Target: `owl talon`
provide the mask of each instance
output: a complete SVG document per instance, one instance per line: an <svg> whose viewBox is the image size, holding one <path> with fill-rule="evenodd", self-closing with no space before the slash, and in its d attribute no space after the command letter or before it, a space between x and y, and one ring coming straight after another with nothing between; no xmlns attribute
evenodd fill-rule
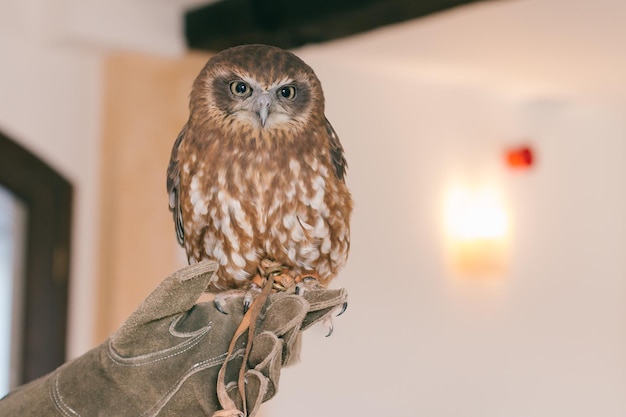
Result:
<svg viewBox="0 0 626 417"><path fill-rule="evenodd" d="M295 287L295 295L301 296L303 295L305 291L304 284L302 283L298 283Z"/></svg>
<svg viewBox="0 0 626 417"><path fill-rule="evenodd" d="M334 324L331 316L329 316L324 319L322 323L324 327L328 329L325 337L329 337L333 334L334 328ZM343 314L346 310L348 305L347 301L345 302L344 302L339 312L335 317L337 317Z"/></svg>
<svg viewBox="0 0 626 417"><path fill-rule="evenodd" d="M233 298L237 298L241 300L244 315L248 310L256 297L260 292L260 288L254 284L252 284L248 289L236 289L224 291L216 294L213 302L216 309L223 314L228 314L226 310L227 300Z"/></svg>
<svg viewBox="0 0 626 417"><path fill-rule="evenodd" d="M319 285L319 281L316 277L311 275L306 275L302 280L302 282L310 286L317 286Z"/></svg>
<svg viewBox="0 0 626 417"><path fill-rule="evenodd" d="M217 310L221 313L227 315L229 314L224 310L223 305L223 301L221 298L217 297L214 300L214 305Z"/></svg>
<svg viewBox="0 0 626 417"><path fill-rule="evenodd" d="M243 303L243 310L244 314L248 311L253 301L253 297L254 298L252 293L248 291L248 292L245 293Z"/></svg>
<svg viewBox="0 0 626 417"><path fill-rule="evenodd" d="M344 302L341 308L341 309L336 316L337 317L341 316L346 311L348 306L348 301Z"/></svg>
<svg viewBox="0 0 626 417"><path fill-rule="evenodd" d="M333 322L331 317L327 317L323 320L323 324L328 330L328 331L325 337L329 337L333 334L334 328Z"/></svg>
<svg viewBox="0 0 626 417"><path fill-rule="evenodd" d="M316 276L312 275L305 275L296 285L295 290L295 294L301 296L308 290L313 289L317 289L324 288L320 284Z"/></svg>

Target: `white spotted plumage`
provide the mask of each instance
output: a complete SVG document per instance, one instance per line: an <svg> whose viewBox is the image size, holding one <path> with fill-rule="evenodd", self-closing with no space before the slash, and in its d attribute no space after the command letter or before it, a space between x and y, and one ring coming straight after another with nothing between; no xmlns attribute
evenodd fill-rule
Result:
<svg viewBox="0 0 626 417"><path fill-rule="evenodd" d="M346 163L338 137L324 116L324 98L319 81L312 70L293 54L273 47L254 45L232 48L217 55L208 62L195 81L190 100L190 118L175 142L168 172L168 189L179 241L185 246L190 262L208 258L218 261L220 267L208 290L215 291L245 287L256 270L261 259L268 258L287 266L293 274L314 273L325 286L346 263L349 249L349 225L352 203L344 178ZM270 108L261 112L259 102ZM235 90L232 83L243 83Z"/></svg>

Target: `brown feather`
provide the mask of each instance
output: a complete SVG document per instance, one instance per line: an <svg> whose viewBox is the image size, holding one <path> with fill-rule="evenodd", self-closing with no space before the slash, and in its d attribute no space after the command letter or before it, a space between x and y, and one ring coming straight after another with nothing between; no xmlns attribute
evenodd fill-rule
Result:
<svg viewBox="0 0 626 417"><path fill-rule="evenodd" d="M324 114L324 98L320 82L311 68L290 52L263 45L246 45L223 51L209 60L196 79L190 97L190 118L175 143L168 171L168 191L177 231L183 232L179 237L191 262L207 259L218 260L220 267L208 290L216 291L247 286L261 259L269 258L291 268L293 274L316 273L326 285L346 263L349 249L349 224L352 208L352 200L344 180L346 162L340 141ZM263 126L251 107L262 94L271 98L269 121ZM235 96L230 84L238 80L244 81L250 87L249 98ZM280 95L283 85L295 86L296 96L288 99Z"/></svg>

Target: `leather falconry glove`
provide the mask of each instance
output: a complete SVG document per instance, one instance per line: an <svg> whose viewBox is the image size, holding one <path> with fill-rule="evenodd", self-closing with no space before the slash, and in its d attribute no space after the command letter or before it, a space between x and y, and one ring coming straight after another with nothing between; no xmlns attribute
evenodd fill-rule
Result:
<svg viewBox="0 0 626 417"><path fill-rule="evenodd" d="M203 262L182 269L165 279L144 301L122 326L104 343L51 373L16 389L0 401L0 417L39 417L43 416L82 417L106 416L115 417L255 415L261 403L273 397L277 392L281 368L293 354L301 331L327 317L348 299L345 290L312 289L299 296L289 291L270 295L259 318L245 369L245 390L239 390L237 384L247 341L247 332L236 339L223 375L225 391L234 404L241 410L241 391L245 392L247 413L230 414L221 408L216 386L219 373L234 335L244 315L241 298L237 297L228 300L225 305L226 314L219 313L211 302L195 304L207 286L217 266L212 262Z"/></svg>

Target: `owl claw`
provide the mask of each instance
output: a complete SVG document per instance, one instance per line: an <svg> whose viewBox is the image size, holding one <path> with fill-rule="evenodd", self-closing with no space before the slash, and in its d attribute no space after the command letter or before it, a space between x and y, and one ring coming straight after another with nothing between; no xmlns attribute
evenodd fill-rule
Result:
<svg viewBox="0 0 626 417"><path fill-rule="evenodd" d="M260 291L259 287L253 285L246 290L242 289L236 289L224 291L216 294L213 302L216 309L223 314L228 314L225 308L227 303L227 300L233 298L237 298L241 299L242 307L244 315L248 310L252 304L256 296Z"/></svg>
<svg viewBox="0 0 626 417"><path fill-rule="evenodd" d="M298 283L295 287L295 295L303 296L305 289L303 283Z"/></svg>
<svg viewBox="0 0 626 417"><path fill-rule="evenodd" d="M243 310L244 314L248 311L253 301L253 297L252 293L248 291L248 292L245 293L243 303Z"/></svg>
<svg viewBox="0 0 626 417"><path fill-rule="evenodd" d="M323 324L328 330L328 331L325 337L329 337L333 334L334 328L333 322L331 317L327 317L323 320Z"/></svg>
<svg viewBox="0 0 626 417"><path fill-rule="evenodd" d="M344 302L341 308L341 309L336 316L337 317L341 316L346 311L348 306L348 301Z"/></svg>
<svg viewBox="0 0 626 417"><path fill-rule="evenodd" d="M317 289L322 288L320 284L319 285L319 281L315 276L307 275L296 285L295 290L295 294L302 296L307 290L312 289Z"/></svg>
<svg viewBox="0 0 626 417"><path fill-rule="evenodd" d="M331 316L327 316L323 321L323 325L328 329L328 331L325 337L330 337L333 333L334 329L334 325ZM344 302L339 313L334 317L337 317L343 314L346 310L348 305L347 301L345 302Z"/></svg>
<svg viewBox="0 0 626 417"><path fill-rule="evenodd" d="M217 297L214 300L214 305L217 310L221 313L227 315L229 314L224 310L223 305L223 301L221 298Z"/></svg>
<svg viewBox="0 0 626 417"><path fill-rule="evenodd" d="M319 281L316 277L308 275L309 276L305 276L302 281L303 283L307 283L311 286L314 286L319 285Z"/></svg>

